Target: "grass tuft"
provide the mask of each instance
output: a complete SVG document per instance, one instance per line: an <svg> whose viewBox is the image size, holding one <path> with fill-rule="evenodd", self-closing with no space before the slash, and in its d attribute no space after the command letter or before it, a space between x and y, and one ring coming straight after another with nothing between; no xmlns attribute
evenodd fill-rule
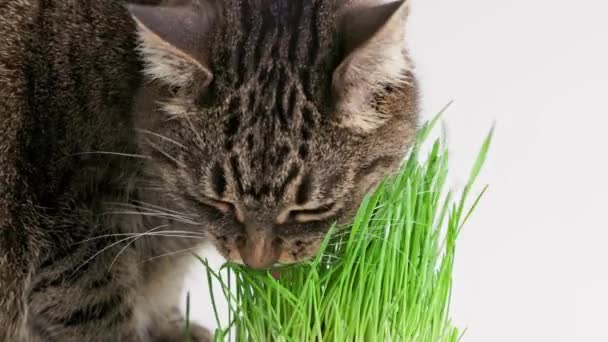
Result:
<svg viewBox="0 0 608 342"><path fill-rule="evenodd" d="M259 272L234 264L226 263L220 272L213 271L205 260L199 259L206 268L209 284L214 278L221 284L223 300L227 302L230 314L229 324L225 327L217 315L217 297L211 293L218 326L215 335L216 341L305 341L458 341L463 333L453 325L449 317L452 276L457 238L461 228L477 205L485 189L469 203L470 192L484 162L491 142L492 132L487 136L471 171L469 180L458 197L445 190L448 171L448 155L445 140L435 140L426 158L420 158L421 150L438 118L422 126L415 143L399 173L382 183L375 192L365 198L352 224L346 229L332 227L322 246L318 257L305 263L281 269L279 281L268 272Z"/></svg>

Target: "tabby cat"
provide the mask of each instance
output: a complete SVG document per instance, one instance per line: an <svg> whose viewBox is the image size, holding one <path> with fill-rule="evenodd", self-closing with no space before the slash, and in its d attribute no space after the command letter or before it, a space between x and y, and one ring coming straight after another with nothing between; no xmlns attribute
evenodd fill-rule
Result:
<svg viewBox="0 0 608 342"><path fill-rule="evenodd" d="M359 0L205 0L167 7L135 5L126 6L118 0L3 0L0 9L0 341L183 341L183 320L178 310L183 274L193 258L188 252L209 241L228 259L260 269L297 262L313 256L331 222L348 222L367 192L397 168L413 138L417 124L417 86L404 42L409 4L405 1ZM201 327L194 327L194 341L207 341L211 336Z"/></svg>

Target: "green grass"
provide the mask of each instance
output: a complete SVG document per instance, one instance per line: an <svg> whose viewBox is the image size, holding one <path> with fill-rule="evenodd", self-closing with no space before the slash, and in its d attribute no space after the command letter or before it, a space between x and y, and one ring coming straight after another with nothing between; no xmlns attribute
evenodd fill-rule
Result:
<svg viewBox="0 0 608 342"><path fill-rule="evenodd" d="M449 316L452 275L457 238L462 227L479 201L485 189L476 197L470 199L470 192L484 162L491 140L492 132L485 140L472 169L468 183L458 196L446 190L446 179L448 171L448 155L445 141L439 139L428 145L426 141L439 116L421 128L416 142L399 173L382 183L376 191L364 200L353 223L345 229L332 228L317 258L308 262L282 269L278 281L267 272L260 272L230 263L224 265L222 272L215 273L205 261L199 258L206 267L208 281L218 280L222 287L222 293L211 293L218 326L215 335L217 342L234 338L238 341L412 341L420 342L458 341L463 333L453 325ZM229 326L223 325L215 309L218 300L227 301L230 313ZM428 146L431 151L422 156L422 146Z"/></svg>

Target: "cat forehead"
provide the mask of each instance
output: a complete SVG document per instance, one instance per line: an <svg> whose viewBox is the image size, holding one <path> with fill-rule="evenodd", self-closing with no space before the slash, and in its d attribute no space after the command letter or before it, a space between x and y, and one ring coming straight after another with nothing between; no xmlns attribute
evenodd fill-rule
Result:
<svg viewBox="0 0 608 342"><path fill-rule="evenodd" d="M301 0L297 1L289 0L225 0L220 3L214 3L221 7L222 21L230 24L241 23L245 27L256 31L256 25L266 25L268 29L272 26L279 26L297 28L302 29L300 20L316 20L323 16L337 12L346 1L342 0Z"/></svg>
<svg viewBox="0 0 608 342"><path fill-rule="evenodd" d="M318 84L329 82L332 70L337 62L331 58L335 53L333 27L331 16L325 8L329 2L325 1L306 1L278 0L257 2L249 1L227 2L226 7L228 12L215 36L211 61L211 68L216 78L216 84L220 90L231 90L252 80L257 81L257 86L266 87L280 76L282 82L291 82L298 81L308 97L320 96L311 92Z"/></svg>
<svg viewBox="0 0 608 342"><path fill-rule="evenodd" d="M231 89L225 89L217 98L224 101L219 109L219 113L222 118L228 120L225 132L228 135L234 135L240 126L263 126L259 128L274 129L275 124L282 131L289 131L304 126L311 128L317 124L321 117L318 104L323 100L316 97L305 89L306 85L289 69L280 65L280 61L257 66L248 77L243 77L244 86Z"/></svg>
<svg viewBox="0 0 608 342"><path fill-rule="evenodd" d="M265 174L274 168L280 167L284 164L296 161L300 164L314 161L310 154L316 150L332 150L324 147L330 145L329 141L334 139L332 131L327 129L331 124L324 119L329 113L322 113L314 103L308 100L303 92L296 84L282 81L280 77L275 76L275 80L269 83L278 83L270 87L253 87L249 89L240 91L235 95L229 98L216 113L216 119L219 124L214 132L208 131L217 141L221 141L224 154L234 153L239 155L239 159L250 164L251 171L258 171Z"/></svg>
<svg viewBox="0 0 608 342"><path fill-rule="evenodd" d="M349 148L349 138L340 134L338 129L332 130L322 119L322 115L314 105L306 101L303 94L295 87L285 87L284 92L277 94L272 92L261 96L255 96L256 91L252 91L250 96L232 96L217 112L217 124L213 130L206 129L202 134L215 141L217 153L211 153L214 165L207 164L208 168L206 173L209 179L225 179L233 189L233 197L252 205L279 205L284 202L290 203L297 192L308 187L312 194L329 178L340 172L347 166L350 157L354 157L354 148ZM315 196L324 195L331 196L329 191L321 191Z"/></svg>

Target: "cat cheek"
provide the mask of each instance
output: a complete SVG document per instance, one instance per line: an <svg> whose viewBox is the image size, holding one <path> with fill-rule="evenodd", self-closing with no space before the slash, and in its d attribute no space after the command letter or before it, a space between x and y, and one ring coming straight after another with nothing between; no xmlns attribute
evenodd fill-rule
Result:
<svg viewBox="0 0 608 342"><path fill-rule="evenodd" d="M297 253L296 252L295 256L293 251L283 250L285 251L282 251L278 260L278 263L283 265L290 264L297 262L296 255L297 257Z"/></svg>
<svg viewBox="0 0 608 342"><path fill-rule="evenodd" d="M308 259L316 257L323 242L324 238L320 239L313 242L309 245L305 247L303 253L302 251L302 255L305 255L307 259Z"/></svg>
<svg viewBox="0 0 608 342"><path fill-rule="evenodd" d="M243 262L240 253L234 244L227 243L225 239L216 239L215 246L218 252L226 259L231 262L239 264L243 264Z"/></svg>
<svg viewBox="0 0 608 342"><path fill-rule="evenodd" d="M296 263L303 262L316 257L319 248L323 240L318 240L320 241L315 241L309 244L294 246L291 249L285 250L280 254L279 263L284 264L291 264Z"/></svg>
<svg viewBox="0 0 608 342"><path fill-rule="evenodd" d="M227 255L224 256L231 262L239 264L244 264L242 260L241 256L237 248L232 248L234 249L228 249L228 251Z"/></svg>
<svg viewBox="0 0 608 342"><path fill-rule="evenodd" d="M225 258L230 262L243 265L244 263L240 254L239 250L234 242L228 242L230 243L223 244L222 247L222 254L224 258Z"/></svg>

